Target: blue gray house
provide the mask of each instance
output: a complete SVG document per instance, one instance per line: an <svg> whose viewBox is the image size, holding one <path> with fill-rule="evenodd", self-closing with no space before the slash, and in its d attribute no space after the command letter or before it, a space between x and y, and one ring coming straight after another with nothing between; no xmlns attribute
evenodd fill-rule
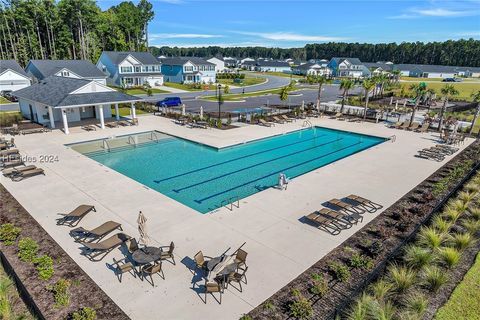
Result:
<svg viewBox="0 0 480 320"><path fill-rule="evenodd" d="M107 84L118 86L132 87L133 86L142 86L148 84L152 87L163 85L163 76L162 76L160 63L150 52L127 52L103 51L97 63L97 68L107 75Z"/></svg>
<svg viewBox="0 0 480 320"><path fill-rule="evenodd" d="M51 76L57 76L80 79L90 80L95 81L101 84L106 84L106 75L96 68L94 64L87 60L30 60L25 69L28 75L30 76L37 82Z"/></svg>
<svg viewBox="0 0 480 320"><path fill-rule="evenodd" d="M196 83L212 84L216 82L216 65L201 58L195 57L173 57L171 58L166 58L160 59L162 73L166 82L185 83L185 84Z"/></svg>
<svg viewBox="0 0 480 320"><path fill-rule="evenodd" d="M351 58L333 57L328 64L328 68L332 69L332 75L339 77L346 77L355 78L366 77L370 77L371 73L369 69L357 58Z"/></svg>

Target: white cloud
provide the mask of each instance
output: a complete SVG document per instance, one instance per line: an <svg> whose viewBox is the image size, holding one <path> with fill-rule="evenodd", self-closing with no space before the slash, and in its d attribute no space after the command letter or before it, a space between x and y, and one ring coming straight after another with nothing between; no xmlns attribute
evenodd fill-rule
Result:
<svg viewBox="0 0 480 320"><path fill-rule="evenodd" d="M455 17L466 16L470 15L475 14L475 12L469 11L465 11L451 10L440 8L432 8L430 9L413 9L412 11L418 14L423 16L442 17Z"/></svg>
<svg viewBox="0 0 480 320"><path fill-rule="evenodd" d="M466 31L464 32L460 32L456 33L457 36L466 37L480 37L480 31Z"/></svg>
<svg viewBox="0 0 480 320"><path fill-rule="evenodd" d="M345 40L346 38L315 35L308 35L300 34L289 32L274 32L270 33L254 32L246 32L236 31L235 33L252 36L255 36L270 40L279 41L301 41L305 42L312 41L336 41Z"/></svg>
<svg viewBox="0 0 480 320"><path fill-rule="evenodd" d="M263 43L251 42L241 42L237 43L160 43L152 44L152 46L159 47L167 46L168 47L190 48L193 47L207 47L211 46L228 47L253 47L257 46L268 47L273 47L271 46L266 45Z"/></svg>
<svg viewBox="0 0 480 320"><path fill-rule="evenodd" d="M206 34L186 33L154 33L156 34L151 34L148 36L152 39L174 39L178 38L187 39L193 39L197 38L201 39L214 38L219 38L223 37L222 35L210 34Z"/></svg>

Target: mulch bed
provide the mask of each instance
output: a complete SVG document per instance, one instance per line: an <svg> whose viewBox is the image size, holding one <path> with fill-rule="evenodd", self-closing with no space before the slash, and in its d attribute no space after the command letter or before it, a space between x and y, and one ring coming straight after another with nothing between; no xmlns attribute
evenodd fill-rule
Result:
<svg viewBox="0 0 480 320"><path fill-rule="evenodd" d="M0 183L0 224L11 223L22 229L20 237L30 237L39 243L39 255L46 254L50 255L54 261L54 276L50 279L45 281L38 278L34 265L20 260L17 255L17 245L7 246L0 242L0 247L6 269L10 276L22 283L17 284L24 300L28 306L32 306L32 299L38 310L32 310L42 313L34 315L40 319L66 319L73 312L83 307L95 308L97 315L97 319L116 319L121 320L129 318L66 253L47 233L36 221ZM46 287L54 284L61 278L69 280L72 284L69 290L71 297L69 307L58 308L54 306L53 294Z"/></svg>
<svg viewBox="0 0 480 320"><path fill-rule="evenodd" d="M385 264L387 257L399 247L406 239L410 237L421 221L428 217L432 211L461 180L460 178L449 185L449 189L439 196L432 196L432 189L435 183L445 177L452 169L465 162L479 159L480 143L478 141L467 148L404 196L340 245L268 299L248 314L254 319L289 319L288 307L293 298L291 290L298 289L313 305L313 319L328 319L333 318L336 308L340 308L344 302L348 300L352 292L361 292L359 286L370 276L371 270L355 269L350 269L351 277L347 282L338 282L330 271L329 265L333 262L346 263L350 255L346 253L345 248L351 248L370 257L373 261L375 267ZM311 274L322 274L328 282L330 290L321 298L312 294L308 290L312 284ZM370 252L376 243L378 252L374 253ZM466 269L471 265L467 263Z"/></svg>

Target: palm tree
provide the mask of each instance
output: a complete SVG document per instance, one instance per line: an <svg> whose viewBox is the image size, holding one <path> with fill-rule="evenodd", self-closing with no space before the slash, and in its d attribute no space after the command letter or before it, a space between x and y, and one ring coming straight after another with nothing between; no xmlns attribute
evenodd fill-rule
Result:
<svg viewBox="0 0 480 320"><path fill-rule="evenodd" d="M477 120L480 116L480 90L476 92L473 92L471 96L474 103L475 102L477 105L477 109L469 132L471 136ZM479 136L480 134L480 129L479 131Z"/></svg>
<svg viewBox="0 0 480 320"><path fill-rule="evenodd" d="M343 79L340 84L340 90L343 90L342 101L341 110L340 108L340 113L344 113L343 112L345 101L347 95L349 90L351 90L354 86L354 84L352 80L348 79Z"/></svg>
<svg viewBox="0 0 480 320"><path fill-rule="evenodd" d="M419 83L412 84L409 89L415 93L415 103L413 107L412 113L410 121L410 127L414 121L415 115L417 109L421 99L425 94L427 90L427 86L426 83L423 82Z"/></svg>
<svg viewBox="0 0 480 320"><path fill-rule="evenodd" d="M279 93L279 97L281 101L286 101L288 99L289 91L289 86L285 86L284 88L283 86Z"/></svg>
<svg viewBox="0 0 480 320"><path fill-rule="evenodd" d="M320 110L320 102L321 96L322 86L328 82L328 79L323 75L319 76L317 76L316 80L318 83L318 92L317 97L316 106L318 113Z"/></svg>
<svg viewBox="0 0 480 320"><path fill-rule="evenodd" d="M363 118L366 119L367 109L368 109L369 95L373 88L374 88L375 84L374 82L368 79L364 81L363 80L362 86L365 92L365 105L364 114Z"/></svg>
<svg viewBox="0 0 480 320"><path fill-rule="evenodd" d="M450 96L458 95L459 91L451 84L446 84L440 91L443 97L444 101L441 110L438 130L441 131L443 128L444 116L448 102Z"/></svg>

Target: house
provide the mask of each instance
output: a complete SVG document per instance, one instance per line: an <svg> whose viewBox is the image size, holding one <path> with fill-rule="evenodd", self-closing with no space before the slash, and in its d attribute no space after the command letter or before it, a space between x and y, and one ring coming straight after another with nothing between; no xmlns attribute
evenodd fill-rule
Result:
<svg viewBox="0 0 480 320"><path fill-rule="evenodd" d="M329 68L327 63L322 63L324 64L314 62L314 63L309 62L295 67L293 71L294 74L307 76L310 75L319 76L321 75L329 77L332 73L332 70Z"/></svg>
<svg viewBox="0 0 480 320"><path fill-rule="evenodd" d="M92 80L82 79L70 77L60 77L52 75L28 87L18 90L13 93L18 99L21 112L24 117L34 122L54 128L57 126L57 121L63 123L64 134L69 134L69 124L78 124L83 120L87 120L98 119L101 129L105 129L105 118L112 118L111 105L115 106L116 119L119 120L118 104L123 103L129 103L131 106L131 112L132 118L136 118L134 102L143 100L141 98L135 97L118 91Z"/></svg>
<svg viewBox="0 0 480 320"><path fill-rule="evenodd" d="M370 63L366 62L362 64L369 69L372 75L378 75L391 73L393 70L393 64L391 63L380 62Z"/></svg>
<svg viewBox="0 0 480 320"><path fill-rule="evenodd" d="M223 60L225 64L226 67L231 67L229 68L236 67L237 67L238 63L238 59L231 57L224 57Z"/></svg>
<svg viewBox="0 0 480 320"><path fill-rule="evenodd" d="M255 59L247 57L248 58L244 58L240 60L240 64L243 64L245 62L254 62L255 60Z"/></svg>
<svg viewBox="0 0 480 320"><path fill-rule="evenodd" d="M247 61L241 62L239 63L239 67L246 70L250 71L254 71L257 65L257 61L253 60L254 61L248 60Z"/></svg>
<svg viewBox="0 0 480 320"><path fill-rule="evenodd" d="M107 82L109 85L130 87L135 86L143 86L148 84L152 87L163 85L163 76L161 72L161 64L150 52L135 52L131 51L127 52L107 51L103 51L97 63L97 68L107 75Z"/></svg>
<svg viewBox="0 0 480 320"><path fill-rule="evenodd" d="M195 57L174 57L161 60L161 69L166 82L185 83L198 83L211 84L216 82L216 65L201 58Z"/></svg>
<svg viewBox="0 0 480 320"><path fill-rule="evenodd" d="M26 72L37 82L53 75L55 76L66 77L96 81L102 84L106 85L106 78L105 74L96 68L90 61L84 60L30 60L25 69Z"/></svg>
<svg viewBox="0 0 480 320"><path fill-rule="evenodd" d="M205 60L211 63L215 64L217 73L218 72L225 72L226 68L225 61L222 59L224 58L216 57L212 57L212 58Z"/></svg>
<svg viewBox="0 0 480 320"><path fill-rule="evenodd" d="M458 76L463 77L472 77L476 78L480 77L480 67L457 67Z"/></svg>
<svg viewBox="0 0 480 320"><path fill-rule="evenodd" d="M291 71L291 67L289 63L284 61L264 60L258 60L254 69L257 71L264 72L281 72L290 73Z"/></svg>
<svg viewBox="0 0 480 320"><path fill-rule="evenodd" d="M394 65L394 70L400 70L402 76L416 77L427 78L453 78L457 76L459 72L457 69L460 67L451 66L433 65L411 64L398 64Z"/></svg>
<svg viewBox="0 0 480 320"><path fill-rule="evenodd" d="M21 89L27 87L31 85L31 79L18 63L14 60L0 60L0 91L5 91L9 90L13 91Z"/></svg>
<svg viewBox="0 0 480 320"><path fill-rule="evenodd" d="M332 71L333 75L339 77L347 77L354 78L369 77L371 73L369 69L365 66L362 63L358 58L348 58L334 57L329 61L328 66Z"/></svg>

